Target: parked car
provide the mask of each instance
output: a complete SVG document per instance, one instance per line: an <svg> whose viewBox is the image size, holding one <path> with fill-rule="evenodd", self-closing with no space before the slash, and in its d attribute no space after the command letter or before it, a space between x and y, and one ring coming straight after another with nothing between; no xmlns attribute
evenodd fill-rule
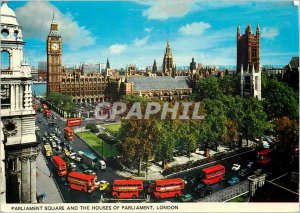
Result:
<svg viewBox="0 0 300 213"><path fill-rule="evenodd" d="M92 170L85 170L84 172L85 174L89 174L96 175L96 173Z"/></svg>
<svg viewBox="0 0 300 213"><path fill-rule="evenodd" d="M232 186L240 182L240 179L236 176L233 177L228 180L228 184L231 186Z"/></svg>
<svg viewBox="0 0 300 213"><path fill-rule="evenodd" d="M201 197L203 197L212 193L213 189L209 186L205 184L201 183L202 184L198 184L194 189L195 192L199 193Z"/></svg>
<svg viewBox="0 0 300 213"><path fill-rule="evenodd" d="M78 162L81 162L82 158L81 157L77 157L77 155L74 160Z"/></svg>
<svg viewBox="0 0 300 213"><path fill-rule="evenodd" d="M248 169L249 168L251 168L252 167L254 163L251 161L247 164Z"/></svg>
<svg viewBox="0 0 300 213"><path fill-rule="evenodd" d="M239 173L240 176L243 177L247 176L249 173L248 169L244 168L246 169L242 169Z"/></svg>
<svg viewBox="0 0 300 213"><path fill-rule="evenodd" d="M70 166L73 170L74 169L76 168L76 164L72 162L70 163L69 164L69 168Z"/></svg>
<svg viewBox="0 0 300 213"><path fill-rule="evenodd" d="M238 164L233 164L232 169L232 170L237 171L239 170L241 166Z"/></svg>
<svg viewBox="0 0 300 213"><path fill-rule="evenodd" d="M72 153L70 153L69 157L73 160L75 160L76 156L76 153L74 152Z"/></svg>
<svg viewBox="0 0 300 213"><path fill-rule="evenodd" d="M101 160L99 160L99 168L102 170L106 169L106 165L105 161Z"/></svg>
<svg viewBox="0 0 300 213"><path fill-rule="evenodd" d="M190 177L185 180L187 182L185 183L189 185L188 186L192 187L196 186L196 185L198 182L197 177Z"/></svg>
<svg viewBox="0 0 300 213"><path fill-rule="evenodd" d="M188 194L184 194L180 196L179 200L182 202L189 202L193 201L193 199L192 195Z"/></svg>

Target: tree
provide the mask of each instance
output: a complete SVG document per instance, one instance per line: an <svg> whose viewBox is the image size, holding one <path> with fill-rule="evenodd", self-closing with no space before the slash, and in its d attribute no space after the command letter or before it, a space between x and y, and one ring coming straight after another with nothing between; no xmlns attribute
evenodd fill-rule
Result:
<svg viewBox="0 0 300 213"><path fill-rule="evenodd" d="M154 156L154 148L159 140L159 136L157 133L157 123L155 119L147 119L149 120L141 119L142 120L134 119L122 121L121 127L119 131L120 132L119 136L122 142L122 147L124 156L128 162L133 163L138 163L138 174L140 174L141 168L141 163L144 161L148 162L148 160Z"/></svg>
<svg viewBox="0 0 300 213"><path fill-rule="evenodd" d="M163 161L172 159L173 155L173 151L177 142L178 141L176 136L174 135L176 132L177 127L177 123L168 120L160 121L158 119L157 128L157 135L158 135L160 139L158 143L156 144L155 149L155 159L159 161Z"/></svg>
<svg viewBox="0 0 300 213"><path fill-rule="evenodd" d="M262 104L258 99L254 98L244 98L246 99L242 99L243 106L242 106L244 113L242 118L241 127L241 131L243 138L247 139L247 143L248 145L248 140L251 139L259 138L264 135L265 131L266 131L272 128L272 124L271 123L267 121L267 116L265 112L264 111Z"/></svg>
<svg viewBox="0 0 300 213"><path fill-rule="evenodd" d="M107 99L111 101L115 101L120 99L121 96L120 93L119 83L117 82L108 81L110 82L108 84L104 91L104 94Z"/></svg>
<svg viewBox="0 0 300 213"><path fill-rule="evenodd" d="M197 121L189 120L179 120L178 122L178 126L173 133L179 143L181 149L182 149L183 151L184 149L190 158L190 155L191 151L196 149L198 141L197 139L197 135L195 131L195 122Z"/></svg>
<svg viewBox="0 0 300 213"><path fill-rule="evenodd" d="M275 132L278 139L279 144L278 145L278 149L282 152L286 154L290 154L293 148L294 148L298 145L299 133L299 127L297 121L291 120L287 117L281 117L283 118L279 118L275 119Z"/></svg>
<svg viewBox="0 0 300 213"><path fill-rule="evenodd" d="M240 76L238 75L226 75L223 77L218 79L219 87L221 91L224 95L228 95L232 96L239 95L240 93Z"/></svg>
<svg viewBox="0 0 300 213"><path fill-rule="evenodd" d="M209 149L213 146L217 147L222 139L222 137L225 131L225 121L226 117L223 108L222 104L219 100L215 100L205 99L203 101L206 113L206 115L205 119L201 124L198 131L201 135L201 137L198 133L198 138L202 144L203 143L204 143L205 151L205 156L209 156Z"/></svg>
<svg viewBox="0 0 300 213"><path fill-rule="evenodd" d="M49 92L48 94L47 92L46 100L47 100L53 104L57 107L64 111L68 112L69 113L74 113L76 110L76 106L74 102L73 101L73 97L69 95L64 94L57 92Z"/></svg>
<svg viewBox="0 0 300 213"><path fill-rule="evenodd" d="M278 81L274 79L271 79L267 84L265 90L263 90L263 95L264 99L263 104L266 112L267 112L269 119L271 119L278 118L286 116L290 118L291 119L298 119L299 117L299 111L298 94L293 89L289 87L284 83Z"/></svg>
<svg viewBox="0 0 300 213"><path fill-rule="evenodd" d="M224 133L222 137L222 142L225 144L229 144L229 147L232 148L235 146L235 143L238 139L239 134L238 131L238 127L237 123L230 119L226 118L225 122L225 126L226 128Z"/></svg>
<svg viewBox="0 0 300 213"><path fill-rule="evenodd" d="M215 77L207 77L209 78L204 78L199 81L196 86L196 94L194 97L197 101L201 101L204 99L215 99L221 95L222 95L222 93L219 87L219 83L217 78Z"/></svg>
<svg viewBox="0 0 300 213"><path fill-rule="evenodd" d="M94 127L90 129L91 132L95 134L98 133L99 133L99 129L96 127Z"/></svg>
<svg viewBox="0 0 300 213"><path fill-rule="evenodd" d="M243 99L239 97L225 96L220 96L218 100L222 102L223 109L227 118L227 119L231 120L237 124L238 131L240 132L241 130L242 122L244 114L245 113L243 109Z"/></svg>
<svg viewBox="0 0 300 213"><path fill-rule="evenodd" d="M86 129L90 129L89 130L96 127L96 124L92 123L86 125Z"/></svg>

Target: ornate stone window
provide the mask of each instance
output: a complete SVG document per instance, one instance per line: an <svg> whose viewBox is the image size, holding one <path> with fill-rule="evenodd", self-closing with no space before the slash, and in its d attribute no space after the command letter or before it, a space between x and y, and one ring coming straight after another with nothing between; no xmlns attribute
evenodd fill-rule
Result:
<svg viewBox="0 0 300 213"><path fill-rule="evenodd" d="M17 38L18 38L19 32L20 31L16 30L14 32L14 37Z"/></svg>
<svg viewBox="0 0 300 213"><path fill-rule="evenodd" d="M1 36L2 34L3 38L8 38L9 34L9 31L6 29L2 29L1 32Z"/></svg>
<svg viewBox="0 0 300 213"><path fill-rule="evenodd" d="M9 109L11 104L10 95L10 86L7 84L2 84L1 87L1 109Z"/></svg>
<svg viewBox="0 0 300 213"><path fill-rule="evenodd" d="M8 51L4 50L5 51L1 51L1 70L9 70L10 68L10 53Z"/></svg>
<svg viewBox="0 0 300 213"><path fill-rule="evenodd" d="M11 136L16 134L17 132L17 124L12 120L8 120L4 123L4 127L3 131L6 136Z"/></svg>

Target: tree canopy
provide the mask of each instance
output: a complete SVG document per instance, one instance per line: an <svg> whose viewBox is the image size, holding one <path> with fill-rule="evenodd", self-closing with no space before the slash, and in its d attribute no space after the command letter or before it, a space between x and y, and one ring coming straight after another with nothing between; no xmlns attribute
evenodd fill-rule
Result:
<svg viewBox="0 0 300 213"><path fill-rule="evenodd" d="M56 106L62 110L67 112L70 113L74 113L76 110L76 106L74 102L73 101L73 97L69 95L63 94L59 92L49 92L48 94L47 92L46 98L48 101L52 103Z"/></svg>
<svg viewBox="0 0 300 213"><path fill-rule="evenodd" d="M275 79L270 79L272 80L268 81L263 92L263 97L264 99L263 103L266 111L268 115L269 119L279 118L285 116L286 116L292 119L298 119L299 115L299 108L298 97L299 97L298 93L293 90L292 88L288 87L285 83L278 81Z"/></svg>

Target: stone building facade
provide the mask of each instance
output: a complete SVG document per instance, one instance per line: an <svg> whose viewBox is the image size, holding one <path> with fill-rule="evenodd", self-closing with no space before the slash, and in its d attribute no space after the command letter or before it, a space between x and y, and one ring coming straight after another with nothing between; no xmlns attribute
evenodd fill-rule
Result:
<svg viewBox="0 0 300 213"><path fill-rule="evenodd" d="M176 70L176 66L174 64L170 43L171 42L167 41L166 49L164 55L163 61L162 70L158 70L156 60L154 60L151 70L145 73L140 73L134 69L129 66L126 71L124 81L121 77L119 82L124 84L123 88L123 94L129 95L134 95L154 99L156 98L161 100L168 101L180 100L185 98L189 96L192 92L192 88L190 76L189 77L188 72L180 72Z"/></svg>
<svg viewBox="0 0 300 213"><path fill-rule="evenodd" d="M168 76L155 76L151 77L143 76L133 76L128 78L125 88L125 93L128 94L145 97L150 98L157 98L161 100L169 101L176 100L180 100L185 98L189 96L192 92L192 88L190 84L190 78L187 76L178 76L174 77Z"/></svg>
<svg viewBox="0 0 300 213"><path fill-rule="evenodd" d="M258 24L256 30L256 35L252 34L251 26L249 24L246 29L245 34L241 35L240 32L240 26L238 26L237 31L237 72L239 72L241 77L241 81L240 85L241 87L240 92L242 97L252 96L257 98L261 101L261 78L260 55L260 28Z"/></svg>
<svg viewBox="0 0 300 213"><path fill-rule="evenodd" d="M59 31L59 27L54 16L51 25L50 32L47 39L47 76L47 92L60 92L64 94L72 95L74 102L91 102L102 101L104 98L104 91L107 84L106 78L102 75L101 71L98 70L94 72L85 73L82 69L78 68L79 69L74 68L72 71L68 71L66 67L62 66L62 39Z"/></svg>
<svg viewBox="0 0 300 213"><path fill-rule="evenodd" d="M240 30L240 26L238 26L237 31L237 72L240 72L242 65L245 70L249 65L249 70L252 70L252 66L254 66L254 70L256 70L256 71L260 69L260 28L258 24L256 30L256 35L253 34L250 25L248 25L244 34L242 36Z"/></svg>
<svg viewBox="0 0 300 213"><path fill-rule="evenodd" d="M35 133L35 112L32 106L32 82L31 69L24 58L23 51L25 43L23 40L22 29L18 22L14 11L8 7L7 3L3 2L1 6L1 57L8 57L8 67L1 67L1 126L3 126L0 140L1 144L0 148L1 158L0 169L1 173L1 202L4 202L4 195L7 203L36 203L36 158L38 154L37 144ZM5 177L3 177L3 171L5 171Z"/></svg>

